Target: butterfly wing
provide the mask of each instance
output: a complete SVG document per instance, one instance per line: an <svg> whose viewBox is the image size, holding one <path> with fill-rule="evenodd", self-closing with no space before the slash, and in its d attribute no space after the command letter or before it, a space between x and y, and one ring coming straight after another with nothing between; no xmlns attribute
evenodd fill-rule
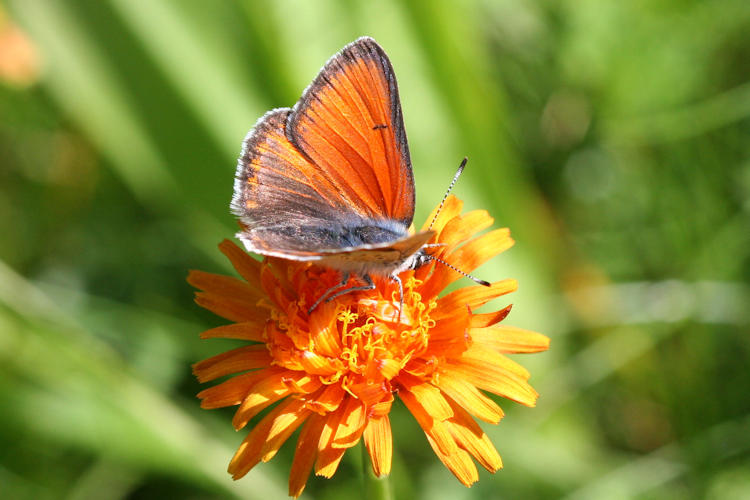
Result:
<svg viewBox="0 0 750 500"><path fill-rule="evenodd" d="M243 150L239 160L231 207L233 212L239 219L243 229L238 236L249 250L264 254L305 250L321 247L333 247L335 242L309 241L309 233L305 227L325 227L348 210L345 203L337 193L336 186L300 153L288 140L285 133L286 122L292 110L288 108L280 108L269 112L258 121L243 144Z"/></svg>
<svg viewBox="0 0 750 500"><path fill-rule="evenodd" d="M245 229L239 235L248 249L263 254L293 257L306 252L337 252L362 245L349 245L337 229L382 226L393 232L392 241L403 238L413 218L414 206L414 184L395 77L389 61L382 49L371 38L362 38L350 44L330 59L293 109L284 108L273 110L261 118L245 140L238 164L232 207ZM381 234L380 241L371 242L378 245L389 239Z"/></svg>
<svg viewBox="0 0 750 500"><path fill-rule="evenodd" d="M413 177L396 80L391 64L382 48L370 37L363 37L350 44L330 59L296 105L288 123L287 136L309 159L344 188L342 195L353 202L354 206L362 209L362 214L372 218L383 217L400 221L407 227L412 223L415 197Z"/></svg>

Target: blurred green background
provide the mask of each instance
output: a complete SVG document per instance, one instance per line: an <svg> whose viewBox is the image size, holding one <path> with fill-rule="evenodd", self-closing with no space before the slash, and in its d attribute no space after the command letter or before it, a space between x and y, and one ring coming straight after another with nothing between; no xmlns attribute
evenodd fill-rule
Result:
<svg viewBox="0 0 750 500"><path fill-rule="evenodd" d="M535 410L504 401L505 420L487 429L507 468L466 490L436 459L411 416L398 405L393 416L396 454L392 482L399 498L433 499L558 498L750 498L750 4L747 0L387 1L297 1L0 0L0 497L16 499L185 498L284 498L293 446L235 484L224 470L244 434L231 431L231 411L200 411L189 364L227 349L229 341L198 341L199 332L223 321L196 307L185 279L188 268L230 272L216 245L237 229L228 209L235 164L244 134L268 108L292 105L329 56L360 35L373 35L389 54L398 77L417 184L417 224L439 200L463 155L471 160L455 191L468 208L486 208L513 233L518 245L476 272L484 279L519 278L520 290L505 300L516 304L506 323L541 331L553 338L550 352L517 359L532 370L532 383L542 395ZM359 454L350 451L333 480L310 479L305 498L344 499L359 494Z"/></svg>

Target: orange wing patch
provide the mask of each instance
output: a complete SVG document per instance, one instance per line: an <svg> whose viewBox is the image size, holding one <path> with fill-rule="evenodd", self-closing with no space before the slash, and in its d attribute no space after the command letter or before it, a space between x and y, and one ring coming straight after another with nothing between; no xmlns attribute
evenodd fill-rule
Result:
<svg viewBox="0 0 750 500"><path fill-rule="evenodd" d="M387 57L372 40L363 39L348 46L328 62L316 79L306 91L290 119L287 132L293 143L339 186L348 198L355 200L354 209L366 217L384 217L410 224L414 210L414 184L395 77Z"/></svg>
<svg viewBox="0 0 750 500"><path fill-rule="evenodd" d="M274 217L273 210L280 210L292 216L308 212L312 208L316 214L334 216L350 201L342 197L336 186L300 153L294 145L290 143L285 134L285 126L291 109L278 109L268 113L258 122L245 143L243 153L239 161L235 191L232 206L233 210L248 227L252 227L261 221L267 226Z"/></svg>

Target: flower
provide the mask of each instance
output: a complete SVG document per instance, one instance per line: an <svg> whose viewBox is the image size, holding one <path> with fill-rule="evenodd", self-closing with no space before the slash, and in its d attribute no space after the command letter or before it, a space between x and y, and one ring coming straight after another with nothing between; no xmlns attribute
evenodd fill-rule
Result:
<svg viewBox="0 0 750 500"><path fill-rule="evenodd" d="M403 272L403 310L399 317L399 287L387 278L376 280L377 289L344 294L308 313L313 302L341 279L337 272L310 264L274 258L257 261L227 239L219 245L243 280L194 270L187 280L198 289L195 302L234 323L205 331L201 338L230 338L248 341L246 345L195 364L193 371L202 383L233 374L221 383L198 393L203 409L239 405L232 422L236 430L244 428L256 415L273 405L246 436L227 468L236 480L262 461L269 461L297 428L301 427L290 474L289 493L296 498L302 492L310 472L331 478L346 450L364 439L376 476L391 472L392 440L389 413L396 394L419 423L438 458L468 487L479 478L472 458L492 473L503 466L499 455L474 418L498 424L504 413L483 390L534 407L538 395L527 382L530 373L505 354L538 352L548 349L549 339L541 334L498 324L509 313L510 307L487 313L472 312L490 300L516 290L517 282L509 278L486 287L475 285L439 294L462 275L439 263L430 262L416 270ZM485 210L461 214L462 202L451 195L435 220L432 254L466 273L514 244L507 229L498 229L473 237L494 222Z"/></svg>
<svg viewBox="0 0 750 500"><path fill-rule="evenodd" d="M0 4L0 81L15 87L27 87L35 83L38 79L40 71L40 59L37 47L28 35L7 17L6 13Z"/></svg>

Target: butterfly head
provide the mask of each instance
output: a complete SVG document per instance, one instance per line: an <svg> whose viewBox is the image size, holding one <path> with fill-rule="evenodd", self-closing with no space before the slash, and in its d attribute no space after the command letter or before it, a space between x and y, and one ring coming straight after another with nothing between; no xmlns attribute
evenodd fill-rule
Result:
<svg viewBox="0 0 750 500"><path fill-rule="evenodd" d="M425 251L425 247L422 247L416 252L408 257L404 262L400 271L409 270L415 270L419 268L429 262L433 258Z"/></svg>

